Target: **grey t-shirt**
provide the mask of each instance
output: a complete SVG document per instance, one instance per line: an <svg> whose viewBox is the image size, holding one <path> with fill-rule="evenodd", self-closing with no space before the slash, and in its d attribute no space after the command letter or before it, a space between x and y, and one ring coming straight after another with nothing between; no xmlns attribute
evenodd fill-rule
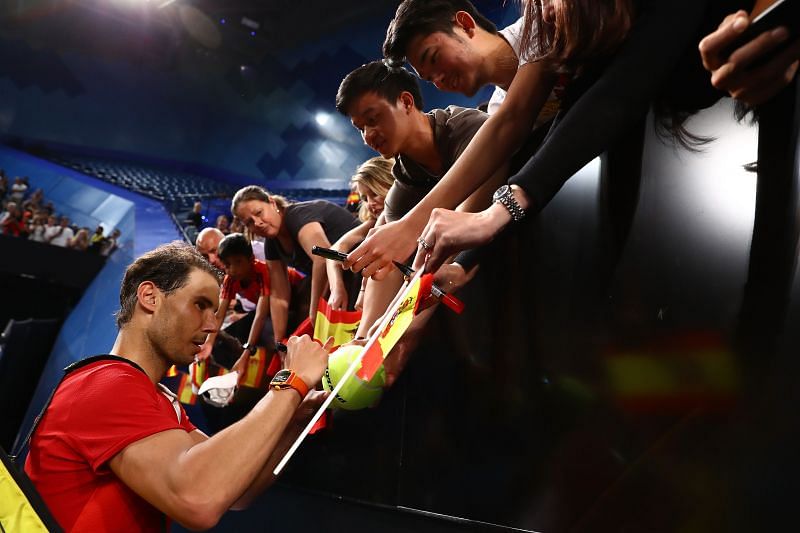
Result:
<svg viewBox="0 0 800 533"><path fill-rule="evenodd" d="M434 140L442 162L442 175L434 174L409 157L402 154L398 155L393 170L395 181L385 199L385 210L386 220L390 222L399 219L424 198L464 151L475 134L489 116L478 109L449 106L445 109L435 109L427 113L434 131Z"/></svg>

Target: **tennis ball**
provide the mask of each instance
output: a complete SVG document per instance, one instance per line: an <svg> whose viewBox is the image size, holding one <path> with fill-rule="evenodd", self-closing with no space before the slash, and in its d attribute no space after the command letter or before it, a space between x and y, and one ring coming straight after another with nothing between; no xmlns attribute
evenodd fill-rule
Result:
<svg viewBox="0 0 800 533"><path fill-rule="evenodd" d="M330 405L347 410L357 410L375 405L382 393L385 380L385 373L383 365L379 367L370 381L366 382L356 375L361 367L360 363L355 371L336 395ZM355 345L342 346L330 354L328 367L323 375L322 382L324 390L331 392L353 361L360 355L364 347Z"/></svg>

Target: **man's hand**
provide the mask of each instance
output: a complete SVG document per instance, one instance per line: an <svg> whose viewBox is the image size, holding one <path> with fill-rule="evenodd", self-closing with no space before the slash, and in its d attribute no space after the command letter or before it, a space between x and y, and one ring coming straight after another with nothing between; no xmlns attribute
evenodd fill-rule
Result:
<svg viewBox="0 0 800 533"><path fill-rule="evenodd" d="M739 11L726 17L716 31L706 36L698 45L704 66L711 74L711 82L714 87L727 92L734 98L751 107L763 103L771 98L791 82L797 72L800 55L800 39L794 38L794 42L787 48L764 63L760 63L775 49L789 39L789 32L784 26L763 33L735 50L727 58L724 53L750 25L749 15L744 11Z"/></svg>
<svg viewBox="0 0 800 533"><path fill-rule="evenodd" d="M364 277L371 277L376 280L383 280L393 267L392 260L403 262L413 253L416 246L416 240L418 236L408 221L398 220L372 229L365 240L349 254L347 259L342 263L342 267L357 272L361 272Z"/></svg>
<svg viewBox="0 0 800 533"><path fill-rule="evenodd" d="M334 340L331 336L323 347L306 335L299 337L291 337L287 342L287 353L285 359L285 366L293 371L304 381L306 385L312 388L320 381L328 362L328 354L333 345Z"/></svg>

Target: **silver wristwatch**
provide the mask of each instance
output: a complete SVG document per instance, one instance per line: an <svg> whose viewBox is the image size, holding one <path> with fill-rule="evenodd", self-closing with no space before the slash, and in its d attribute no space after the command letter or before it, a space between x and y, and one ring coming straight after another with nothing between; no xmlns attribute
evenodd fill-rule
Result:
<svg viewBox="0 0 800 533"><path fill-rule="evenodd" d="M526 214L524 209L519 205L514 196L513 191L509 185L503 185L494 192L493 197L493 202L502 204L509 212L511 214L513 221L517 222L523 220Z"/></svg>

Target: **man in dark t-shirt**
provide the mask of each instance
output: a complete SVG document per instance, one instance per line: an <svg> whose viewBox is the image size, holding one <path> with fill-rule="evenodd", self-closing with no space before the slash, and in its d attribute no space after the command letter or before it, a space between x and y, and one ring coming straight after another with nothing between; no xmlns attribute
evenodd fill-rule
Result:
<svg viewBox="0 0 800 533"><path fill-rule="evenodd" d="M393 171L396 179L385 200L385 224L382 231L387 231L392 226L400 228L397 222L418 206L425 203L432 203L434 207L445 207L471 211L488 207L492 193L506 177L505 167L478 189L464 194L465 201L449 205L451 195L442 193L439 181L459 157L488 116L481 111L453 106L443 109L435 109L427 113L422 110L422 98L416 77L400 66L391 66L382 61L375 61L360 67L347 75L340 85L336 100L337 109L346 116L361 133L365 143L386 158L395 157L396 161ZM365 295L363 315L358 335L365 336L369 328L383 313L402 282L400 273L391 264L378 276L389 283L369 281ZM351 252L344 266L359 272L369 259L362 256L360 246ZM377 273L365 270L364 275L371 276Z"/></svg>

